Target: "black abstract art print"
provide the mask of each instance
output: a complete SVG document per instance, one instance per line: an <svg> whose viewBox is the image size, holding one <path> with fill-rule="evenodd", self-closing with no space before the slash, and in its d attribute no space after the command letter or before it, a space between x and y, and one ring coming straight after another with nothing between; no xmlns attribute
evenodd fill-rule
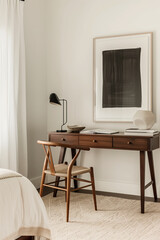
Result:
<svg viewBox="0 0 160 240"><path fill-rule="evenodd" d="M102 63L103 71L103 78L102 99L102 108L133 108L137 107L137 108L142 106L142 96L141 75L140 66L141 48L133 48L129 49L107 50L102 52L102 56L103 64Z"/></svg>

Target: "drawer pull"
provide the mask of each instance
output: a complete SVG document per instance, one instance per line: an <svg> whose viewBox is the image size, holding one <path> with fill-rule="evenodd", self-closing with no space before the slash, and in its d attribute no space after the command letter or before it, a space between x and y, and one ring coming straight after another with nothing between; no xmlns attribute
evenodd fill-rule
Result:
<svg viewBox="0 0 160 240"><path fill-rule="evenodd" d="M65 139L63 138L60 139L63 141L65 141Z"/></svg>
<svg viewBox="0 0 160 240"><path fill-rule="evenodd" d="M128 141L127 144L130 145L133 143L130 141Z"/></svg>
<svg viewBox="0 0 160 240"><path fill-rule="evenodd" d="M93 140L93 143L96 143L97 141L98 140Z"/></svg>

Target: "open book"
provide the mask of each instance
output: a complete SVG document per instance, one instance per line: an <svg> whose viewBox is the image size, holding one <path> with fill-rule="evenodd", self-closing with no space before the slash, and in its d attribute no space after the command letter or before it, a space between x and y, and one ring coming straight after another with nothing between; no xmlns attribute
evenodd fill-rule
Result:
<svg viewBox="0 0 160 240"><path fill-rule="evenodd" d="M87 130L80 132L83 134L112 134L119 133L119 132L115 130L101 129L93 129L91 130Z"/></svg>

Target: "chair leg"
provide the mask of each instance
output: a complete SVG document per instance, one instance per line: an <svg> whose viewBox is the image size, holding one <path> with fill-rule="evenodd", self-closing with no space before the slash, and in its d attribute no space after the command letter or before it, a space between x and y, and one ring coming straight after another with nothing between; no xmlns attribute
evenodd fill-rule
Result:
<svg viewBox="0 0 160 240"><path fill-rule="evenodd" d="M43 185L45 180L46 174L45 172L42 172L42 176L41 180L40 191L39 193L42 198L43 192L44 185L43 187Z"/></svg>
<svg viewBox="0 0 160 240"><path fill-rule="evenodd" d="M70 190L71 180L71 176L68 176L67 179L67 209L66 222L70 221L69 220L69 213L70 199Z"/></svg>
<svg viewBox="0 0 160 240"><path fill-rule="evenodd" d="M97 204L96 200L95 187L94 176L93 167L91 167L90 170L90 174L92 186L92 190L93 198L94 202L95 210L97 210Z"/></svg>
<svg viewBox="0 0 160 240"><path fill-rule="evenodd" d="M67 178L65 178L65 189L67 189ZM65 202L67 202L67 191L65 191Z"/></svg>

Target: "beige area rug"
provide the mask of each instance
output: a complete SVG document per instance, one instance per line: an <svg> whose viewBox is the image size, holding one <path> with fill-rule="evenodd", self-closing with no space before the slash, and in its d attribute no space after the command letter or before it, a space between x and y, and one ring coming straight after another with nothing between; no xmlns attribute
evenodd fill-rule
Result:
<svg viewBox="0 0 160 240"><path fill-rule="evenodd" d="M50 221L52 232L52 240L160 240L160 203L146 202L145 205L146 213L141 215L140 210L140 201L136 200L131 200L119 198L103 196L97 196L98 211L94 210L92 195L88 194L73 193L71 194L70 217L70 222L68 223L65 222L66 216L66 205L64 199L64 193L58 192L57 198L53 198L51 193L43 198L47 210Z"/></svg>

